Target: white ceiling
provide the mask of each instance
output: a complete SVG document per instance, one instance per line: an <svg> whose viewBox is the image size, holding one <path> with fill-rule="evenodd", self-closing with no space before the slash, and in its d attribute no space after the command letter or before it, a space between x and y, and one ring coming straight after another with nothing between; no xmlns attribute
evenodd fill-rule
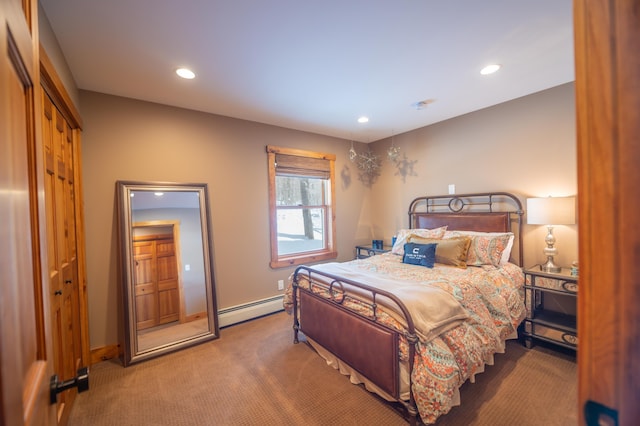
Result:
<svg viewBox="0 0 640 426"><path fill-rule="evenodd" d="M572 13L572 0L140 0L40 0L79 88L213 113L363 142L372 142L575 80L574 79ZM196 80L181 80L173 72L180 66L188 66L197 74ZM491 76L481 76L479 70L488 63L502 63L502 69ZM435 98L435 102L420 111L412 107L412 103ZM371 122L358 125L357 118L366 114Z"/></svg>
<svg viewBox="0 0 640 426"><path fill-rule="evenodd" d="M185 191L178 188L174 190L163 190L159 192L154 190L136 190L132 191L131 206L131 210L159 209L170 208L194 208L198 209L200 205L199 193L195 191Z"/></svg>

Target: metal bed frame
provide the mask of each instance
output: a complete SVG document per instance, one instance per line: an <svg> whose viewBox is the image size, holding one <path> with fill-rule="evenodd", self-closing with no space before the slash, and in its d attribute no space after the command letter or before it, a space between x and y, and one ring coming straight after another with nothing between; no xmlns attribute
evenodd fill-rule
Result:
<svg viewBox="0 0 640 426"><path fill-rule="evenodd" d="M416 425L420 420L412 388L412 376L417 339L413 319L403 302L393 294L362 283L316 270L312 267L302 265L295 270L293 280L293 293L294 343L298 343L300 331L326 349L404 406L411 425ZM411 203L408 211L410 228L432 228L447 225L452 229L487 232L496 231L512 231L512 222L516 223L515 233L518 246L519 266L523 265L522 234L522 203L515 195L505 192L417 197ZM406 325L405 329L400 331L377 322L380 298L394 306ZM408 345L409 400L401 399L400 376L399 343L402 336ZM349 297L367 308L369 314L361 314L346 307L344 303ZM305 280L310 288L301 285L301 280ZM379 366L389 365L388 369Z"/></svg>

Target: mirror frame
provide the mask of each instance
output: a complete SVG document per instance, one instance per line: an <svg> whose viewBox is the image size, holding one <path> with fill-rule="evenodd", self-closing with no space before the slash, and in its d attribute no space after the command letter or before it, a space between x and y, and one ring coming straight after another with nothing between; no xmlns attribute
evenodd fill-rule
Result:
<svg viewBox="0 0 640 426"><path fill-rule="evenodd" d="M219 338L219 329L215 289L212 235L210 228L210 214L207 184L200 183L142 182L132 181L116 181L116 187L119 229L119 243L120 249L119 264L121 280L124 331L123 364L126 366L211 340ZM206 332L164 343L158 346L143 350L138 349L136 317L135 284L135 271L133 255L133 227L131 205L131 194L135 191L168 192L197 192L199 196L199 209L202 237L203 256L208 328Z"/></svg>

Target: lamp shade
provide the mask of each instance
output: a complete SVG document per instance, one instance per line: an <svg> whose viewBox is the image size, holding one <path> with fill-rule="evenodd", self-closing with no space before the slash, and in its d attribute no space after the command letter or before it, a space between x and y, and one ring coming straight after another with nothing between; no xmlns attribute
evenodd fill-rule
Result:
<svg viewBox="0 0 640 426"><path fill-rule="evenodd" d="M527 223L539 225L571 225L575 224L575 197L546 197L542 198L531 198L527 199Z"/></svg>

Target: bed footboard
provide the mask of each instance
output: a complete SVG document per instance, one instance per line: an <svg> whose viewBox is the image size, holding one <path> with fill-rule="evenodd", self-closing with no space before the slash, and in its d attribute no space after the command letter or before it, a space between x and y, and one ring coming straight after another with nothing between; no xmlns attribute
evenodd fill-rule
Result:
<svg viewBox="0 0 640 426"><path fill-rule="evenodd" d="M412 425L417 423L417 411L411 387L411 376L417 340L412 318L403 303L392 294L357 282L315 270L304 265L295 270L293 283L294 342L298 343L298 332L302 331L305 335L322 346L389 395L405 406ZM398 331L376 321L380 308L378 303L382 297L387 305L391 301L402 314L407 327L405 331ZM405 336L408 344L409 401L400 400L400 336ZM350 296L367 305L371 314L367 315L351 310L343 304ZM307 285L300 285L303 279Z"/></svg>
<svg viewBox="0 0 640 426"><path fill-rule="evenodd" d="M303 291L300 295L300 312L301 330L310 338L314 340L357 371L375 383L384 391L399 400L399 372L398 333L377 326L370 321L364 321L356 315L347 311L336 309L328 302ZM391 368L380 368L380 366L391 366Z"/></svg>

